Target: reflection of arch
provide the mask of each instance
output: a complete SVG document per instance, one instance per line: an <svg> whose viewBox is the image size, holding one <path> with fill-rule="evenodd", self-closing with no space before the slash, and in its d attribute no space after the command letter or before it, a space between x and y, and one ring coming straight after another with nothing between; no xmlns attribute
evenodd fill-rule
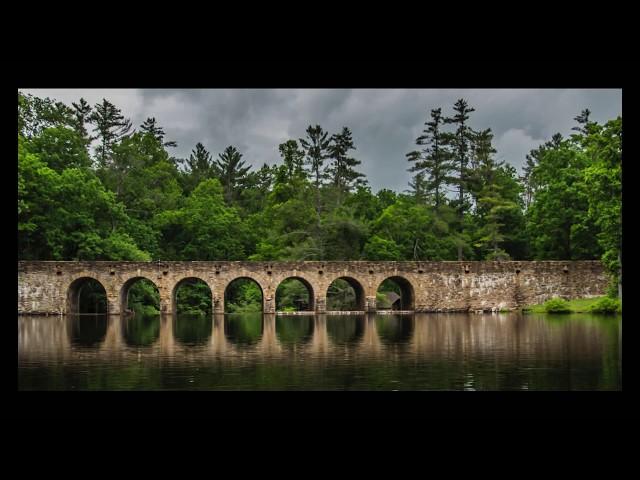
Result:
<svg viewBox="0 0 640 480"><path fill-rule="evenodd" d="M406 278L399 276L393 276L385 278L378 286L377 291L379 291L380 287L385 281L389 280L395 283L399 287L401 292L400 297L394 300L391 306L391 310L414 310L415 295L413 286Z"/></svg>
<svg viewBox="0 0 640 480"><path fill-rule="evenodd" d="M326 293L327 305L329 304L329 290L332 284L337 280L341 280L345 281L353 288L355 295L355 310L361 311L365 311L365 293L364 288L360 282L352 277L342 276L333 279L330 283L328 289ZM326 310L329 310L328 306Z"/></svg>
<svg viewBox="0 0 640 480"><path fill-rule="evenodd" d="M253 278L248 276L239 276L229 281L225 287L223 296L224 296L225 313L227 311L228 299L227 297L229 288L233 283L239 280L249 280L253 282L257 285L260 290L261 294L261 300L260 311L264 311L264 307L265 299L264 290L260 282Z"/></svg>
<svg viewBox="0 0 640 480"><path fill-rule="evenodd" d="M303 277L297 276L289 276L280 281L276 288L275 292L276 308L278 303L277 296L279 287L287 280L297 280L304 285L308 293L309 299L308 304L298 310L307 311L315 311L315 303L314 301L315 297L315 293L311 283Z"/></svg>
<svg viewBox="0 0 640 480"><path fill-rule="evenodd" d="M328 336L334 344L341 345L354 345L360 342L365 332L366 322L365 316L357 315L351 315L347 316L343 315L326 315L326 328Z"/></svg>
<svg viewBox="0 0 640 480"><path fill-rule="evenodd" d="M67 289L67 313L72 314L76 314L80 313L80 296L84 287L89 283L93 282L98 285L102 289L104 297L104 313L117 313L115 312L107 312L106 290L103 284L94 277L84 276L85 277L80 277L71 282Z"/></svg>
<svg viewBox="0 0 640 480"><path fill-rule="evenodd" d="M83 316L75 315L69 316L70 327L69 331L70 335L70 340L72 344L84 347L91 347L95 348L104 342L107 334L109 320L107 315L84 315Z"/></svg>
<svg viewBox="0 0 640 480"><path fill-rule="evenodd" d="M415 328L415 318L411 315L378 315L375 320L378 337L386 344L408 344L413 337Z"/></svg>
<svg viewBox="0 0 640 480"><path fill-rule="evenodd" d="M263 316L260 312L255 312L251 313L244 313L224 315L224 335L227 341L237 347L245 347L254 345L258 343L262 337L264 329Z"/></svg>
<svg viewBox="0 0 640 480"><path fill-rule="evenodd" d="M185 277L176 282L172 290L171 295L171 312L177 312L177 293L180 287L186 284L193 283L204 283L208 287L211 300L211 307L213 310L213 290L207 281L201 278L192 276L190 277Z"/></svg>
<svg viewBox="0 0 640 480"><path fill-rule="evenodd" d="M127 312L128 308L129 292L132 285L138 281L142 280L146 280L152 284L157 292L159 293L159 289L156 283L146 277L142 276L136 276L132 277L125 281L121 288L120 293L120 297L121 313L123 314ZM158 310L160 310L160 305L158 305Z"/></svg>
<svg viewBox="0 0 640 480"><path fill-rule="evenodd" d="M300 345L310 343L313 337L315 325L313 316L303 315L297 316L278 316L275 321L276 329L276 337L281 344Z"/></svg>

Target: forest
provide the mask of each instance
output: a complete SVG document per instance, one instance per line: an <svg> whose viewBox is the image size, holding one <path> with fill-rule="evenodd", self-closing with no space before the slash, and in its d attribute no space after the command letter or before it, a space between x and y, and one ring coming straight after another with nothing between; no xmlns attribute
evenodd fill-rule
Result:
<svg viewBox="0 0 640 480"><path fill-rule="evenodd" d="M618 296L621 263L622 117L600 124L591 120L588 108L577 114L572 132L567 138L558 133L528 154L521 174L511 164L497 160L490 125L477 126L473 120L474 108L465 100L426 111L422 134L395 158L387 159L412 173L412 179L403 193L382 189L374 193L359 168L366 159L358 158L356 142L348 125L333 133L318 125L309 125L304 138L291 138L277 146L282 162L270 166L258 159L245 159L236 146L219 145L209 151L201 142L194 145L188 159L171 155L177 145L152 116L137 127L108 99L92 106L82 98L71 105L18 92L18 256L20 260L376 260L576 260L601 259L611 277L610 297ZM260 304L260 292L252 282L233 282L231 311L248 311ZM179 291L179 301L196 309L211 309L203 284ZM304 302L304 290L294 282L282 285L280 308L291 309ZM140 304L153 303L154 288L141 282L130 301ZM349 302L348 286L336 284L336 297Z"/></svg>

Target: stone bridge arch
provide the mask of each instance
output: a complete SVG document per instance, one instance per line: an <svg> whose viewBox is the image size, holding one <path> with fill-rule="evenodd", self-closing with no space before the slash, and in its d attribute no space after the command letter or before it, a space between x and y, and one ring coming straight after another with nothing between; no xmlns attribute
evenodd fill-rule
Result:
<svg viewBox="0 0 640 480"><path fill-rule="evenodd" d="M226 297L229 286L235 281L244 279L253 281L260 289L262 296L262 313L272 313L275 308L275 296L272 288L269 288L269 282L263 278L261 283L260 276L243 273L241 275L233 277L227 282L222 290L222 295L219 301L220 301L222 312L227 313L226 305Z"/></svg>
<svg viewBox="0 0 640 480"><path fill-rule="evenodd" d="M107 297L107 286L97 278L97 275L86 274L86 275L79 276L70 282L66 288L66 300L65 311L69 314L75 314L79 313L79 304L82 287L86 285L90 281L97 282L103 289ZM109 303L107 298L105 297L107 314L115 312L109 312Z"/></svg>
<svg viewBox="0 0 640 480"><path fill-rule="evenodd" d="M207 280L205 276L200 276L189 274L175 280L173 280L173 284L171 288L171 293L170 312L177 313L177 292L180 287L186 283L193 280L200 281L207 285L209 289L211 297L211 301L212 311L215 311L214 293L215 289L211 282Z"/></svg>
<svg viewBox="0 0 640 480"><path fill-rule="evenodd" d="M277 289L284 281L292 279L300 281L306 288L309 294L309 304L308 311L316 311L317 297L319 295L318 282L310 276L296 272L294 274L286 275L290 272L285 272L273 278L274 290L273 298L274 306L277 310L276 297Z"/></svg>
<svg viewBox="0 0 640 480"><path fill-rule="evenodd" d="M338 280L344 280L352 287L355 293L355 301L356 305L355 309L358 311L364 311L366 310L368 291L366 282L356 276L348 275L338 275L333 277L328 281L324 290L325 306L328 298L328 291L332 283ZM329 306L327 306L327 310L329 310Z"/></svg>
<svg viewBox="0 0 640 480"><path fill-rule="evenodd" d="M121 315L127 312L128 306L129 294L131 286L138 281L143 280L149 281L158 290L159 296L159 305L160 313L168 312L170 303L167 302L166 295L163 299L163 292L160 287L160 285L147 276L137 274L129 277L125 280L120 288L119 302Z"/></svg>
<svg viewBox="0 0 640 480"><path fill-rule="evenodd" d="M374 297L376 295L379 288L385 281L390 280L394 282L401 290L401 304L399 310L414 310L416 302L416 289L412 281L408 275L403 275L393 274L380 280L375 287Z"/></svg>

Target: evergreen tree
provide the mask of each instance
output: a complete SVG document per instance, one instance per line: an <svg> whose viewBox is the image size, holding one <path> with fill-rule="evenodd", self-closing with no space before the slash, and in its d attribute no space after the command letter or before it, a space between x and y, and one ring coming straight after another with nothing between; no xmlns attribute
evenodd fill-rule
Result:
<svg viewBox="0 0 640 480"><path fill-rule="evenodd" d="M177 142L173 141L163 142L165 133L161 127L157 125L155 117L151 117L146 119L144 123L140 127L141 131L150 135L154 137L159 143L165 147L177 147Z"/></svg>
<svg viewBox="0 0 640 480"><path fill-rule="evenodd" d="M408 171L413 172L418 172L414 180L414 188L420 187L426 196L432 196L437 210L444 200L444 193L447 183L451 180L450 173L453 168L451 161L451 155L446 146L441 128L443 121L440 108L431 110L431 122L425 122L426 128L421 136L416 139L416 144L427 147L420 151L414 151L407 154L408 160L415 163Z"/></svg>
<svg viewBox="0 0 640 480"><path fill-rule="evenodd" d="M492 145L493 135L490 128L482 131L472 133L470 164L466 174L468 190L474 201L475 208L477 209L478 201L478 196L484 185L486 179L485 174L486 170L496 169L499 165L493 160L493 156L496 152Z"/></svg>
<svg viewBox="0 0 640 480"><path fill-rule="evenodd" d="M469 162L469 155L470 145L473 140L473 132L466 122L469 118L469 114L476 110L468 106L468 103L463 99L459 99L454 106L455 115L444 120L444 124L452 124L457 128L452 134L446 135L446 143L452 147L453 156L457 165L457 177L455 181L458 188L458 206L460 218L466 210L464 197L467 180L467 166Z"/></svg>
<svg viewBox="0 0 640 480"><path fill-rule="evenodd" d="M299 139L301 145L306 155L306 161L310 168L311 173L315 178L316 204L317 223L319 227L321 210L320 197L320 188L322 180L325 176L323 171L321 170L324 162L329 156L328 152L330 141L327 139L328 133L324 131L320 125L316 125L315 127L309 126L306 131L307 135L306 139Z"/></svg>
<svg viewBox="0 0 640 480"><path fill-rule="evenodd" d="M91 107L88 103L84 98L80 98L79 103L71 102L74 110L74 127L76 131L85 141L88 146L92 139L89 135L85 125L90 122Z"/></svg>
<svg viewBox="0 0 640 480"><path fill-rule="evenodd" d="M241 160L242 155L234 146L230 146L225 149L223 153L219 154L219 160L216 160L215 166L216 170L216 174L224 188L225 198L229 205L237 200L239 187L243 185L247 174L251 167L245 166L245 162Z"/></svg>
<svg viewBox="0 0 640 480"><path fill-rule="evenodd" d="M354 167L362 163L360 161L348 156L349 150L355 150L351 132L347 127L343 127L342 133L332 135L328 149L329 158L333 160L326 170L329 177L332 178L333 184L336 188L337 201L337 205L341 204L342 197L345 192L350 192L355 186L363 184L364 175L356 171Z"/></svg>
<svg viewBox="0 0 640 480"><path fill-rule="evenodd" d="M458 188L458 196L457 207L459 218L459 228L460 240L458 244L458 260L463 260L464 238L464 215L467 209L465 201L465 192L467 181L467 166L469 161L469 157L470 144L473 139L473 132L467 124L468 117L475 109L468 106L468 103L463 99L459 99L454 106L455 115L444 120L444 124L453 124L456 128L455 132L445 135L445 143L451 147L453 157L457 165L457 178L455 178L454 183Z"/></svg>
<svg viewBox="0 0 640 480"><path fill-rule="evenodd" d="M296 140L288 140L288 141L279 145L279 151L284 163L286 170L287 178L291 178L295 175L300 176L304 174L304 151L299 149Z"/></svg>
<svg viewBox="0 0 640 480"><path fill-rule="evenodd" d="M214 178L217 173L213 159L202 143L198 142L192 151L188 159L179 159L178 162L187 170L182 175L185 191L188 193L192 192L203 180Z"/></svg>
<svg viewBox="0 0 640 480"><path fill-rule="evenodd" d="M130 120L124 118L120 110L107 100L103 99L102 103L96 104L93 112L89 117L91 122L95 125L94 130L98 135L97 137L101 143L97 148L98 164L103 168L108 166L112 152L112 146L127 135L131 129L132 125Z"/></svg>
<svg viewBox="0 0 640 480"><path fill-rule="evenodd" d="M573 119L580 125L571 129L577 131L581 134L588 134L587 127L590 124L589 117L591 113L590 109L585 109L577 116Z"/></svg>

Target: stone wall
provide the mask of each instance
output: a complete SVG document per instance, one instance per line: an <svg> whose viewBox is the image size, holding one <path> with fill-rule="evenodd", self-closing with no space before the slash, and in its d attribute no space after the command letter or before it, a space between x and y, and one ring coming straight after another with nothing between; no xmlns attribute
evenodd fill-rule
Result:
<svg viewBox="0 0 640 480"><path fill-rule="evenodd" d="M224 313L224 293L228 284L235 279L245 277L255 280L263 291L264 313L275 312L275 293L279 284L287 278L299 278L310 287L315 312L326 312L326 293L330 284L337 278L345 278L356 287L360 284L363 297L360 302L368 312L376 309L376 292L381 282L390 277L399 277L405 284L406 295L411 296L410 309L418 311L470 311L500 309L511 309L531 304L541 303L554 296L570 299L604 295L608 280L600 261L480 262L375 262L361 261L327 262L88 262L22 261L18 263L18 313L41 314L65 314L70 311L75 290L83 278L93 278L103 285L107 294L109 314L119 314L126 303L128 288L137 278L145 278L153 282L159 289L161 310L167 314L174 310L176 288L184 279L197 278L207 283L211 289L216 313Z"/></svg>

